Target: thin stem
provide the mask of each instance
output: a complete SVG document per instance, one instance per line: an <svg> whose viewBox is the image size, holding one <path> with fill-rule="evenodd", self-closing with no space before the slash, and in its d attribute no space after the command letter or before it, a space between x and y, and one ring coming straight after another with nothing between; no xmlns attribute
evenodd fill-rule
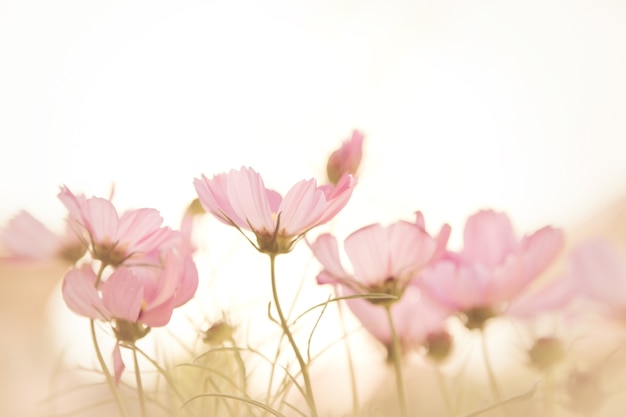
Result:
<svg viewBox="0 0 626 417"><path fill-rule="evenodd" d="M344 344L345 348L347 361L349 370L349 375L351 384L352 392L352 401L353 417L359 417L360 411L358 393L356 383L356 379L355 372L354 363L352 359L351 349L348 338L345 338ZM339 302L338 305L338 313L340 322L342 329L344 336L347 332L344 314L343 313L343 303Z"/></svg>
<svg viewBox="0 0 626 417"><path fill-rule="evenodd" d="M392 350L394 369L395 367L396 385L399 405L400 407L401 417L408 417L402 369L402 355L400 347L400 342L394 325L390 306L386 304L385 309L387 315L391 333L392 341Z"/></svg>
<svg viewBox="0 0 626 417"><path fill-rule="evenodd" d="M135 373L138 401L139 402L140 410L141 417L147 417L143 388L139 366L137 355L137 351L132 348Z"/></svg>
<svg viewBox="0 0 626 417"><path fill-rule="evenodd" d="M491 365L487 348L487 343L486 332L484 328L481 328L480 331L481 335L482 349L483 357L492 393L495 399L498 403L502 402L502 398L495 376L495 374ZM508 414L505 406L504 408L505 414Z"/></svg>
<svg viewBox="0 0 626 417"><path fill-rule="evenodd" d="M128 416L125 409L120 396L117 388L112 376L109 371L105 363L97 341L95 330L94 320L90 318L90 324L91 334L92 340L98 361L105 376L107 382L115 400L120 416L124 417Z"/></svg>
<svg viewBox="0 0 626 417"><path fill-rule="evenodd" d="M442 395L445 405L447 414L449 417L453 417L454 414L450 397L448 390L446 386L444 378L439 365L434 365L436 376Z"/></svg>
<svg viewBox="0 0 626 417"><path fill-rule="evenodd" d="M283 332L287 337L295 354L300 367L305 385L305 389L307 394L306 398L312 413L312 417L317 417L317 411L314 399L311 382L309 376L307 364L304 360L299 350L285 318L281 308L277 291L275 268L275 254L270 254L271 278L272 291L274 302L280 321Z"/></svg>
<svg viewBox="0 0 626 417"><path fill-rule="evenodd" d="M245 363L241 354L240 348L239 350L233 337L232 336L228 339L232 344L234 348L235 358L238 364L239 370L240 370L241 380L242 385L241 389L244 395L248 396L247 391L247 373Z"/></svg>

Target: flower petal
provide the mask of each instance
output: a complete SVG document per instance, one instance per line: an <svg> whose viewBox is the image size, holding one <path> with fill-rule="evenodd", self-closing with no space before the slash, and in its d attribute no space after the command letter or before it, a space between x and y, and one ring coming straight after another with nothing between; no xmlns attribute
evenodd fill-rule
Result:
<svg viewBox="0 0 626 417"><path fill-rule="evenodd" d="M500 265L511 252L515 252L517 247L517 243L513 229L509 219L504 213L497 213L491 210L483 210L469 217L466 223L464 234L464 247L462 255L467 261L479 262L487 267L492 268Z"/></svg>
<svg viewBox="0 0 626 417"><path fill-rule="evenodd" d="M335 283L339 280L348 278L349 276L345 271L340 260L337 241L335 237L329 234L323 234L318 237L314 243L309 245L315 256L322 265L324 269L318 276L317 279L318 284Z"/></svg>
<svg viewBox="0 0 626 417"><path fill-rule="evenodd" d="M107 309L114 318L124 319L132 322L136 322L139 316L144 298L144 291L140 280L129 268L121 267L115 271L102 285L102 301Z"/></svg>
<svg viewBox="0 0 626 417"><path fill-rule="evenodd" d="M122 374L125 369L125 365L122 358L119 343L115 343L115 345L112 354L114 374L114 377L116 385L119 385L120 380Z"/></svg>
<svg viewBox="0 0 626 417"><path fill-rule="evenodd" d="M95 286L97 277L90 265L85 265L81 268L74 268L68 271L64 278L62 286L62 293L64 300L69 308L74 312L80 315L93 319L109 320L110 314L105 307Z"/></svg>

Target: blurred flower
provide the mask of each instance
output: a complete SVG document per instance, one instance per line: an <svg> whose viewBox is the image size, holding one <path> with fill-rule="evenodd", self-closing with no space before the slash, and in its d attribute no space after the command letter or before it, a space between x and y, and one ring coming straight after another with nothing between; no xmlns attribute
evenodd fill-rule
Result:
<svg viewBox="0 0 626 417"><path fill-rule="evenodd" d="M127 211L120 216L111 202L105 199L96 197L87 198L82 195L74 195L65 185L59 194L59 198L69 211L70 225L75 228L75 232L84 240L93 258L115 267L125 264L140 263L157 263L160 251L180 245L183 238L180 232L174 231L167 227L161 227L163 220L157 210L145 208Z"/></svg>
<svg viewBox="0 0 626 417"><path fill-rule="evenodd" d="M618 251L612 244L605 240L596 239L588 241L572 252L570 256L570 277L576 284L584 297L597 303L598 307L606 314L612 318L622 320L626 315L626 256Z"/></svg>
<svg viewBox="0 0 626 417"><path fill-rule="evenodd" d="M476 213L467 220L464 233L464 248L459 254L449 252L436 265L423 272L418 285L447 307L463 314L467 328L481 328L488 319L505 312L513 300L520 296L530 283L538 277L554 259L563 246L564 242L563 234L560 230L549 227L545 227L532 234L519 240L515 237L511 223L505 214L487 210Z"/></svg>
<svg viewBox="0 0 626 417"><path fill-rule="evenodd" d="M401 221L386 227L376 223L358 230L346 238L344 244L345 250L353 268L353 273L346 272L341 263L336 238L329 234L323 234L310 246L313 252L324 268L317 276L318 284L332 284L344 286L351 292L359 294L364 293L381 293L401 297L410 281L433 260L435 255L442 252L447 242L446 226L439 235L444 237L436 240L423 229L423 219L418 214L418 221L414 223ZM371 303L389 304L398 300L381 299L369 299Z"/></svg>
<svg viewBox="0 0 626 417"><path fill-rule="evenodd" d="M336 185L345 174L349 174L356 176L362 157L362 151L364 135L357 130L354 130L351 138L345 141L340 148L332 153L329 157L327 164L327 175L330 182Z"/></svg>
<svg viewBox="0 0 626 417"><path fill-rule="evenodd" d="M14 259L30 261L42 261L61 260L73 264L85 254L87 248L78 238L68 225L63 235L58 235L51 231L42 223L26 211L22 211L11 219L7 227L3 229L0 238L5 248Z"/></svg>
<svg viewBox="0 0 626 417"><path fill-rule="evenodd" d="M445 328L445 320L450 316L450 312L424 294L416 286L408 286L399 300L392 304L390 308L395 329L399 339L402 351L406 353L421 346L426 348L428 352L438 359L442 359L447 356L451 347L451 339ZM392 357L392 336L385 310L364 299L355 298L346 301L353 313L363 325L365 329L384 345L387 349L388 357ZM350 295L347 291L341 295Z"/></svg>
<svg viewBox="0 0 626 417"><path fill-rule="evenodd" d="M594 371L585 371L575 370L571 371L565 385L565 390L568 397L568 401L566 407L577 415L586 416L597 415L598 411L602 408L606 400L607 395L602 388L602 379L598 368Z"/></svg>
<svg viewBox="0 0 626 417"><path fill-rule="evenodd" d="M283 198L279 193L266 188L260 175L250 168L243 168L216 175L211 180L203 176L195 180L194 184L203 207L223 222L239 229L249 230L255 234L259 251L272 254L285 253L290 251L295 243L309 230L330 220L347 204L356 182L352 176L344 176L336 186L330 185L317 186L314 180L302 180L292 187Z"/></svg>
<svg viewBox="0 0 626 417"><path fill-rule="evenodd" d="M163 265L159 267L121 267L113 271L107 279L101 279L94 271L91 265L86 264L79 268L73 268L65 275L62 287L63 298L70 309L78 314L86 317L110 322L119 343L133 344L148 333L151 327L163 327L169 322L174 308L181 306L192 298L198 286L198 273L194 263L190 256L177 254L173 251L168 251L164 256ZM123 367L120 353L114 350L114 363L116 382L120 378Z"/></svg>

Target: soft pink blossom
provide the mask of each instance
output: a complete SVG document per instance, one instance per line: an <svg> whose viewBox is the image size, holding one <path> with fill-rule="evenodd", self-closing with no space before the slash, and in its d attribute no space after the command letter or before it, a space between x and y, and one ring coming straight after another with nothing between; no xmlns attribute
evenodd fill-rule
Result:
<svg viewBox="0 0 626 417"><path fill-rule="evenodd" d="M68 307L77 314L90 318L111 322L119 342L133 343L138 339L144 336L151 327L163 327L169 322L174 309L184 304L192 298L198 286L198 272L190 256L169 251L163 256L163 266L137 267L122 266L116 269L105 279L100 280L90 265L86 264L79 268L74 268L67 272L63 281L62 290L63 297ZM115 368L121 368L117 362ZM120 378L116 370L116 379Z"/></svg>
<svg viewBox="0 0 626 417"><path fill-rule="evenodd" d="M386 227L379 224L374 224L363 228L353 233L345 239L344 247L352 266L352 272L346 271L341 263L336 238L329 234L323 234L310 246L314 254L324 268L316 277L319 284L336 284L344 286L354 293L384 293L399 297L413 278L428 265L447 243L447 226L442 229L442 238L438 240L431 237L423 228L423 220L418 214L418 221L414 223L400 221Z"/></svg>
<svg viewBox="0 0 626 417"><path fill-rule="evenodd" d="M301 181L294 185L283 197L275 191L266 188L260 175L250 168L243 167L239 170L232 170L228 173L219 174L210 179L203 176L194 180L194 185L204 208L223 222L241 229L252 231L256 236L259 250L268 253L282 253L290 251L297 240L313 227L326 223L342 209L350 198L355 182L352 176L344 176L336 186L331 185L317 186L315 180Z"/></svg>
<svg viewBox="0 0 626 417"><path fill-rule="evenodd" d="M95 197L87 198L82 195L75 195L66 187L62 187L58 196L69 212L70 224L89 246L89 250L94 258L114 266L133 263L152 263L156 262L161 251L180 245L182 237L180 233L162 225L163 220L157 210L146 208L126 211L120 216L111 202L106 199Z"/></svg>
<svg viewBox="0 0 626 417"><path fill-rule="evenodd" d="M90 265L86 264L79 268L74 268L67 272L62 287L63 296L69 308L76 313L90 318L103 320L122 319L133 322L139 322L151 327L159 327L167 324L174 308L186 303L194 294L198 284L198 272L190 256L181 257L173 252L167 252L162 267L119 267L96 286L97 276Z"/></svg>
<svg viewBox="0 0 626 417"><path fill-rule="evenodd" d="M600 305L606 314L622 320L626 314L626 254L622 253L610 242L600 239L594 239L584 243L570 254L569 263L569 276L578 287L582 296Z"/></svg>
<svg viewBox="0 0 626 417"><path fill-rule="evenodd" d="M364 135L357 130L354 130L350 139L346 140L341 147L332 153L329 157L327 164L327 175L330 182L336 184L344 175L349 174L356 176L358 170L362 159L362 151Z"/></svg>
<svg viewBox="0 0 626 417"><path fill-rule="evenodd" d="M423 273L418 284L446 307L466 314L471 326L481 326L488 318L505 312L512 301L521 295L527 288L552 261L563 247L564 241L563 233L559 230L551 227L545 227L519 241L516 237L507 215L488 210L475 213L467 221L464 233L464 247L460 253L448 253L438 262Z"/></svg>
<svg viewBox="0 0 626 417"><path fill-rule="evenodd" d="M69 226L63 235L58 235L51 231L42 223L26 211L22 211L12 219L0 234L0 239L6 251L15 259L29 261L44 261L61 260L73 263L85 254L86 248Z"/></svg>
<svg viewBox="0 0 626 417"><path fill-rule="evenodd" d="M416 286L408 286L399 300L390 306L391 313L395 329L403 351L405 352L427 344L429 337L446 333L445 320L450 316L450 312L424 294ZM363 325L365 329L378 340L391 352L392 336L387 315L384 309L363 299L355 298L346 301L353 313ZM341 295L351 295L347 292Z"/></svg>

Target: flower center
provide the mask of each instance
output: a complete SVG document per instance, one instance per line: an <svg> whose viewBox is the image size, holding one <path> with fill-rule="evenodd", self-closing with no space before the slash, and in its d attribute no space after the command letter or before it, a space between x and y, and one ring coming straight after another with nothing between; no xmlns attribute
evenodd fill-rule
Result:
<svg viewBox="0 0 626 417"><path fill-rule="evenodd" d="M404 286L400 285L399 281L394 277L387 277L382 283L377 285L373 285L368 288L370 293L388 294L396 298L382 298L378 299L372 298L366 300L375 305L389 306L398 301L404 292L405 288Z"/></svg>

